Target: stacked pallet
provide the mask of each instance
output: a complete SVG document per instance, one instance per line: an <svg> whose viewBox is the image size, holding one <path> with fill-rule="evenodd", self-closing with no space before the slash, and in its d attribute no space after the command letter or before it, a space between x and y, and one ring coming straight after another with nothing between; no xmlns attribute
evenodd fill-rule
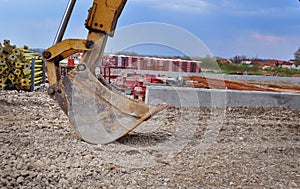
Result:
<svg viewBox="0 0 300 189"><path fill-rule="evenodd" d="M0 42L0 90L8 89L27 90L33 90L34 86L40 85L45 82L45 66L41 56L29 50L27 46L21 48L17 48L15 45L11 45L9 40L4 40L3 46Z"/></svg>

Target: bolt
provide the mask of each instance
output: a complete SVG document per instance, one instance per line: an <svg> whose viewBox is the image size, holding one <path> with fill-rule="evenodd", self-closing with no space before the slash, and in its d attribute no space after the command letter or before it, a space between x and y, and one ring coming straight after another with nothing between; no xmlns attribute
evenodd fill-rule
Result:
<svg viewBox="0 0 300 189"><path fill-rule="evenodd" d="M86 48L90 49L93 48L94 44L94 42L92 41L87 41L86 44Z"/></svg>
<svg viewBox="0 0 300 189"><path fill-rule="evenodd" d="M47 59L51 58L52 54L48 51L44 51L43 53L43 57L46 59Z"/></svg>
<svg viewBox="0 0 300 189"><path fill-rule="evenodd" d="M84 64L80 64L77 66L77 70L80 71L84 71L86 69L86 65Z"/></svg>

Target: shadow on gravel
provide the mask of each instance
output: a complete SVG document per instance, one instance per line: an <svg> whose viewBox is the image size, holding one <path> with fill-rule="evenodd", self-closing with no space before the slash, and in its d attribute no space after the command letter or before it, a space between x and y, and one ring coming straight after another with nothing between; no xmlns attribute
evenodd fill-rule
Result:
<svg viewBox="0 0 300 189"><path fill-rule="evenodd" d="M154 132L156 133L132 133L125 136L116 141L124 145L135 146L154 146L164 142L171 136L171 134L165 133L160 133Z"/></svg>
<svg viewBox="0 0 300 189"><path fill-rule="evenodd" d="M8 106L12 104L7 101L8 100L0 99L0 100L0 103L1 105L5 105Z"/></svg>

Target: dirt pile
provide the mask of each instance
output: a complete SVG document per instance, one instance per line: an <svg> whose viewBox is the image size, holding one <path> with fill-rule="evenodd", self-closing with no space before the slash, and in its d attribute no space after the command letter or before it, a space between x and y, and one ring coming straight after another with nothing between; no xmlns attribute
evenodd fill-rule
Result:
<svg viewBox="0 0 300 189"><path fill-rule="evenodd" d="M0 91L0 157L0 188L134 188L209 188L213 187L222 188L300 188L300 111L286 108L265 107L249 108L245 107L220 109L204 108L170 108L156 115L150 120L141 126L137 131L114 143L107 145L91 145L81 141L70 127L67 118L54 102L44 92L30 93L24 93Z"/></svg>
<svg viewBox="0 0 300 189"><path fill-rule="evenodd" d="M299 86L287 85L282 85L282 83L277 84L269 83L262 84L262 82L250 83L245 82L247 81L234 81L219 79L202 77L198 76L190 76L182 78L188 81L192 81L191 83L187 83L189 87L199 88L214 89L222 89L237 90L258 91L280 92L296 92L300 93L300 88Z"/></svg>

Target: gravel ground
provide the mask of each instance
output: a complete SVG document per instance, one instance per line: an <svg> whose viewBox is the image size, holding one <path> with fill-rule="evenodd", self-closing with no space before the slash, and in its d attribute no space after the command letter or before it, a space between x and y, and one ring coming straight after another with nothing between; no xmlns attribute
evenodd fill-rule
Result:
<svg viewBox="0 0 300 189"><path fill-rule="evenodd" d="M13 91L0 91L0 157L0 188L165 188L300 188L300 111L286 108L270 107L262 107L252 108L246 107L221 109L205 108L192 108L186 109L171 108L159 113L139 127L136 131L114 143L106 145L92 145L80 140L69 125L67 118L54 101L43 92L29 93L20 93Z"/></svg>

